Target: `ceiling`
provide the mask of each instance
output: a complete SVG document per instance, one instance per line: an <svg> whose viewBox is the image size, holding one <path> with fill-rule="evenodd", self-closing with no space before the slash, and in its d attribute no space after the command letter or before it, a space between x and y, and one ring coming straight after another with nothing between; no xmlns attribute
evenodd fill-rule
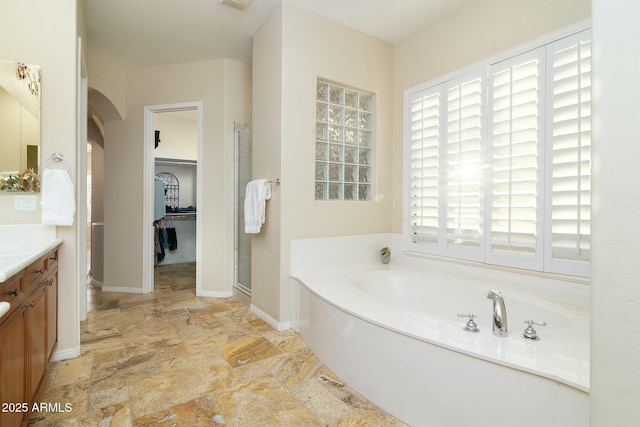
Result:
<svg viewBox="0 0 640 427"><path fill-rule="evenodd" d="M250 63L252 55L252 37L266 19L274 12L283 0L251 0L248 6L242 10L223 5L217 0L83 0L89 48L100 51L126 66L144 66L196 61L223 57ZM345 24L391 43L396 43L403 40L472 0L284 0L289 3Z"/></svg>

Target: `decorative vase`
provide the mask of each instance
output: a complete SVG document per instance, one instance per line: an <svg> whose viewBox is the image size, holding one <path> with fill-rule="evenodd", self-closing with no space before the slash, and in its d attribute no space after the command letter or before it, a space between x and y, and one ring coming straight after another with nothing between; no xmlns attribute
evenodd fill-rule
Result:
<svg viewBox="0 0 640 427"><path fill-rule="evenodd" d="M390 261L390 254L386 254L388 255L380 255L381 262L384 264L388 264Z"/></svg>

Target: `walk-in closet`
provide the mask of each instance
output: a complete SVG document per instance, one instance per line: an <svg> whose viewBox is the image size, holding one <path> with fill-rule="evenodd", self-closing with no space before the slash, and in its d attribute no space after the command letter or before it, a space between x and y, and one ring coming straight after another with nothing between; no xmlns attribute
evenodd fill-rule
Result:
<svg viewBox="0 0 640 427"><path fill-rule="evenodd" d="M155 134L154 207L154 264L156 268L155 281L156 288L163 276L179 274L195 277L196 252L197 182L197 110L187 110L159 112L154 113Z"/></svg>

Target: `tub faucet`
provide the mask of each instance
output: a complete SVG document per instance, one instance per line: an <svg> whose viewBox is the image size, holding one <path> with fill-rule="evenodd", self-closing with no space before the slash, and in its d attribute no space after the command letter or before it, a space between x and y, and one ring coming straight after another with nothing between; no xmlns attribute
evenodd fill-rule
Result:
<svg viewBox="0 0 640 427"><path fill-rule="evenodd" d="M507 336L507 318L506 309L503 298L501 292L497 290L491 289L488 294L486 298L493 300L493 319L492 323L493 329L493 334L499 337L503 337Z"/></svg>

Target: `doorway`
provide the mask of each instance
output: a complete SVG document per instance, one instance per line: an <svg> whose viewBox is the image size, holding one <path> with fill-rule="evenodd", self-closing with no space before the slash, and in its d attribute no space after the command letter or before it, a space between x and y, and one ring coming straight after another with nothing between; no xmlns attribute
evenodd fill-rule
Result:
<svg viewBox="0 0 640 427"><path fill-rule="evenodd" d="M154 112L154 155L155 159L154 184L158 191L154 192L154 209L155 245L154 263L155 267L154 288L158 289L169 277L190 277L186 284L194 285L196 262L196 226L197 184L196 180L197 164L197 112L194 108L186 110Z"/></svg>
<svg viewBox="0 0 640 427"><path fill-rule="evenodd" d="M145 107L144 187L145 207L144 211L145 225L143 237L147 243L143 249L143 294L154 290L155 267L162 264L165 269L173 264L182 270L187 263L195 264L196 294L201 294L201 265L197 249L201 243L201 216L198 210L198 202L201 198L201 173L198 163L201 151L202 102L187 103L160 105ZM167 242L163 258L159 259L155 236L159 218L172 242ZM157 181L160 185L160 192L157 197L155 192L158 187ZM155 207L154 201L159 201L159 208Z"/></svg>
<svg viewBox="0 0 640 427"><path fill-rule="evenodd" d="M235 123L234 132L235 130L235 180L235 201L234 205L235 211L234 219L235 225L235 248L234 260L235 258L234 286L239 290L249 296L251 295L251 236L244 231L244 205L246 186L248 182L252 180L252 128L250 124L242 123Z"/></svg>

